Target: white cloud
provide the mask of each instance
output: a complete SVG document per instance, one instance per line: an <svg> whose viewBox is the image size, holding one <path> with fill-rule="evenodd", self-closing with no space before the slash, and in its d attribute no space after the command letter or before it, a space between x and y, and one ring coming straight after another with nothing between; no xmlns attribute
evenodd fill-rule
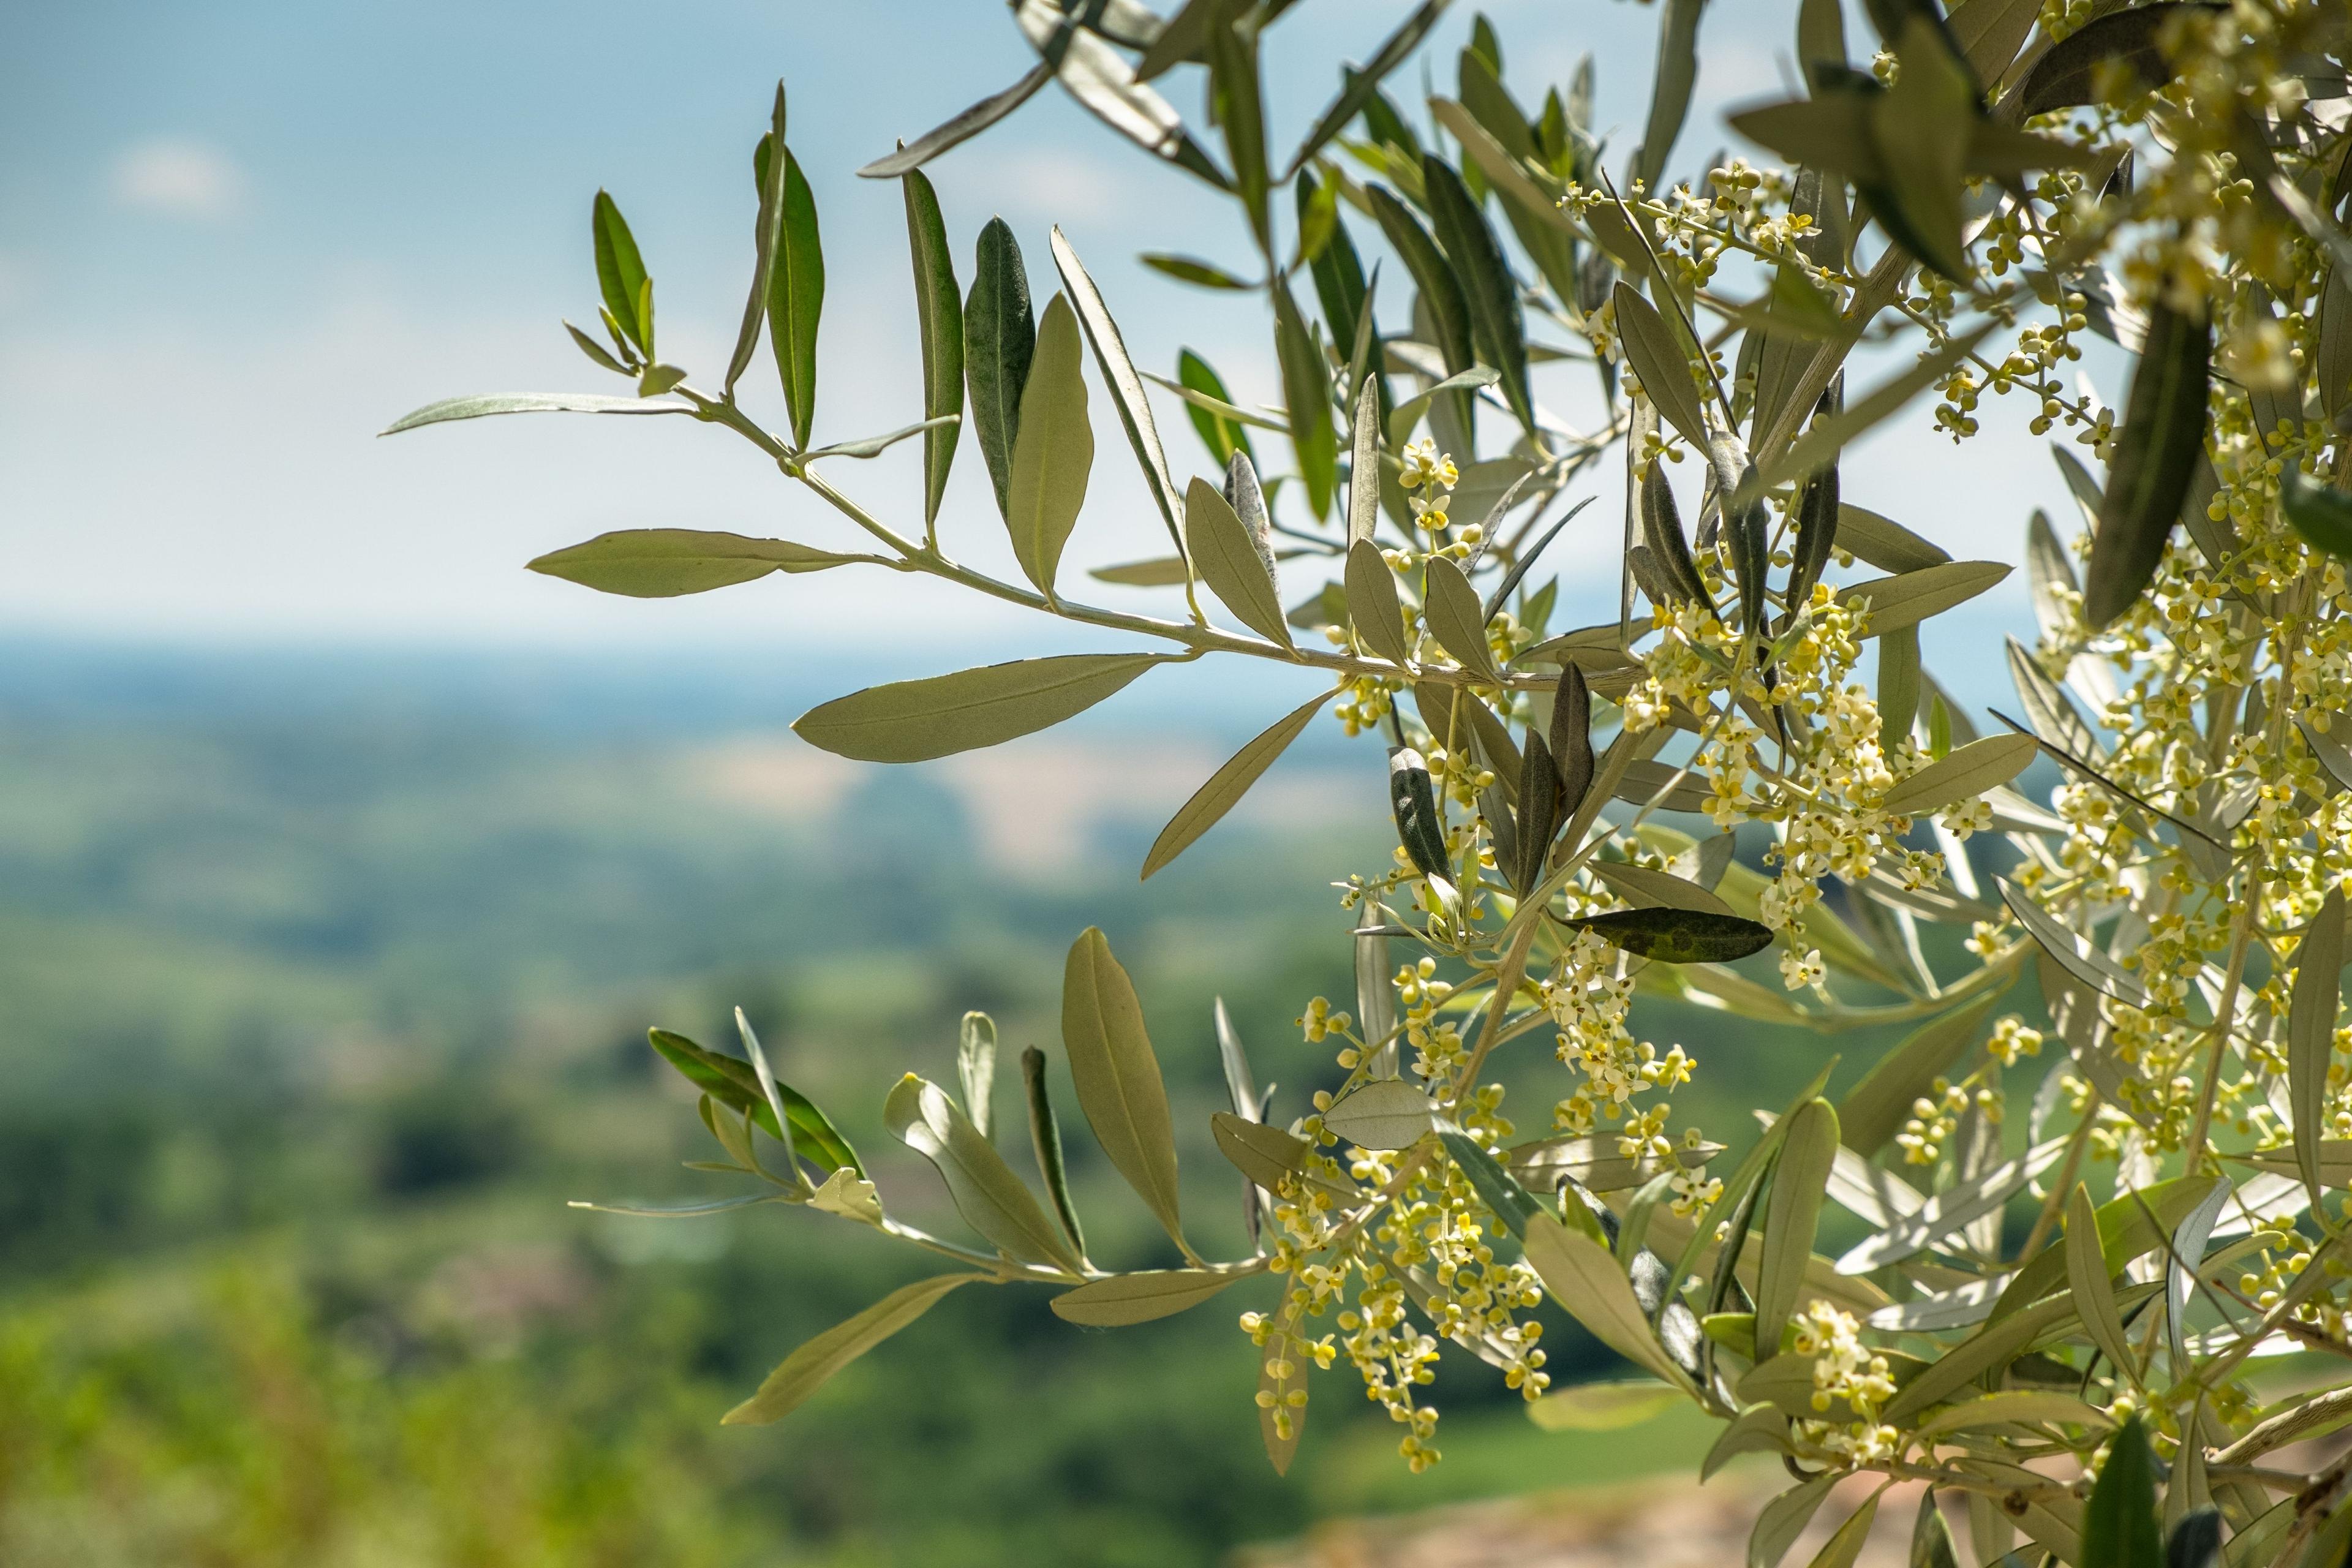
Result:
<svg viewBox="0 0 2352 1568"><path fill-rule="evenodd" d="M115 198L126 206L175 217L211 221L228 217L243 205L248 184L243 170L222 150L200 142L160 138L134 145L120 154L113 164L110 183Z"/></svg>

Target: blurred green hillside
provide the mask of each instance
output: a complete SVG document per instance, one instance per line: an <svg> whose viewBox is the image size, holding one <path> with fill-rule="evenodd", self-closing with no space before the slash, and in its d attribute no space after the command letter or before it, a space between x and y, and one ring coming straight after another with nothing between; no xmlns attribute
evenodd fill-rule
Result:
<svg viewBox="0 0 2352 1568"><path fill-rule="evenodd" d="M1504 1391L1446 1415L1437 1471L1409 1479L1387 1424L1339 1373L1317 1379L1305 1458L1286 1483L1259 1454L1240 1293L1189 1316L1117 1333L1078 1331L1014 1290L962 1291L776 1428L720 1430L716 1419L794 1344L900 1283L903 1260L853 1226L773 1207L691 1222L632 1221L566 1210L564 1199L713 1194L690 1098L644 1046L648 1022L729 1045L728 1009L744 1005L790 1077L859 1143L894 1209L952 1228L936 1184L879 1131L880 1097L903 1069L950 1079L957 1016L976 1005L1055 1055L1060 962L1077 930L1099 922L1135 974L1188 1131L1220 1101L1210 1001L1224 995L1284 1117L1328 1073L1290 1023L1309 995L1352 994L1333 878L1388 857L1378 748L1317 742L1283 764L1263 800L1145 888L1132 873L1160 819L1252 723L1210 701L1153 731L1089 725L1057 745L1008 748L989 769L827 767L780 729L794 697L736 666L665 675L483 661L299 660L25 648L0 689L0 1561L25 1568L132 1565L1194 1563L1329 1514L1603 1479L1689 1458L1704 1438L1677 1422L1580 1440L1536 1433ZM1709 1131L1745 1142L1748 1106L1778 1103L1836 1047L1690 1013L1652 1022L1699 1057ZM1079 1165L1080 1203L1102 1256L1136 1266L1166 1246L1105 1167ZM1204 1246L1240 1247L1238 1179L1198 1134L1186 1151L1187 1206ZM1519 1066L1522 1126L1547 1119L1539 1052ZM1606 1358L1563 1326L1552 1365L1571 1378Z"/></svg>

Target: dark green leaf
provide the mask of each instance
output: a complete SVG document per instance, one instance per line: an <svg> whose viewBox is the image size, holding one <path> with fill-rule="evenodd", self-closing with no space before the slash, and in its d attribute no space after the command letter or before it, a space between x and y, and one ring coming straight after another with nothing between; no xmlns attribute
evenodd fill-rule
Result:
<svg viewBox="0 0 2352 1568"><path fill-rule="evenodd" d="M1216 121L1223 135L1235 188L1263 248L1270 237L1268 206L1269 175L1266 159L1256 30L1219 23L1209 27L1207 44Z"/></svg>
<svg viewBox="0 0 2352 1568"><path fill-rule="evenodd" d="M649 297L646 274L628 225L607 193L600 190L593 204L592 225L594 256L601 293L605 306L627 342L649 360L654 352L650 323L640 308Z"/></svg>
<svg viewBox="0 0 2352 1568"><path fill-rule="evenodd" d="M1890 234L1924 264L1957 282L1966 282L1970 270L1962 236L1963 177L1968 165L1972 130L1980 110L1968 68L1950 47L1940 18L1914 13L1895 43L1901 68L1892 88L1869 99L1865 124L1885 178L1864 186L1866 197Z"/></svg>
<svg viewBox="0 0 2352 1568"><path fill-rule="evenodd" d="M2222 1518L2218 1509L2210 1505L2187 1511L2172 1528L2167 1545L2166 1568L2218 1568L2221 1561ZM2313 1553L2314 1561L2324 1561L2317 1552Z"/></svg>
<svg viewBox="0 0 2352 1568"><path fill-rule="evenodd" d="M1438 349L1450 377L1472 369L1475 356L1473 328L1462 281L1439 247L1405 204L1380 184L1367 185L1366 196L1383 232L1406 266L1435 327Z"/></svg>
<svg viewBox="0 0 2352 1568"><path fill-rule="evenodd" d="M1337 345L1352 345L1357 340L1366 304L1366 283L1360 259L1346 226L1335 211L1338 181L1318 185L1311 174L1302 173L1297 182L1301 245L1310 257L1310 269L1318 303ZM1316 214L1321 214L1322 243L1308 249L1307 230Z"/></svg>
<svg viewBox="0 0 2352 1568"><path fill-rule="evenodd" d="M1063 1231L1080 1258L1084 1258L1086 1244L1068 1186L1062 1142L1045 1074L1045 1061L1043 1052L1033 1045L1024 1049L1022 1065L1034 1155Z"/></svg>
<svg viewBox="0 0 2352 1568"><path fill-rule="evenodd" d="M2085 574L2084 615L2092 629L2103 628L2134 603L2155 575L2203 449L2207 420L2211 330L2209 319L2189 319L2160 300L2152 306L2146 349L2134 373Z"/></svg>
<svg viewBox="0 0 2352 1568"><path fill-rule="evenodd" d="M1643 384L1643 389L1660 412L1692 447L1704 453L1707 446L1707 428L1702 411L1699 387L1691 372L1684 338L1647 300L1621 279L1612 289L1616 323L1625 359Z"/></svg>
<svg viewBox="0 0 2352 1568"><path fill-rule="evenodd" d="M1391 748L1389 777L1392 813L1401 842L1412 864L1427 878L1451 883L1451 868L1444 835L1426 764L1420 753L1406 746Z"/></svg>
<svg viewBox="0 0 2352 1568"><path fill-rule="evenodd" d="M1564 921L1570 928L1588 931L1626 952L1664 963L1727 963L1759 952L1773 941L1769 927L1735 915L1719 915L1693 910L1658 908L1623 910Z"/></svg>
<svg viewBox="0 0 2352 1568"><path fill-rule="evenodd" d="M1238 422L1188 402L1185 409L1202 440L1215 458L1220 467L1228 466L1236 452L1251 456L1252 449L1245 427ZM1181 351L1178 363L1180 384L1225 405L1232 403L1227 389L1212 366L1190 348Z"/></svg>
<svg viewBox="0 0 2352 1568"><path fill-rule="evenodd" d="M1525 329L1517 297L1517 288L1493 232L1455 171L1433 154L1424 154L1422 164L1426 196L1436 237L1461 283L1475 345L1500 374L1504 398L1531 435L1535 426L1525 346Z"/></svg>
<svg viewBox="0 0 2352 1568"><path fill-rule="evenodd" d="M902 178L920 330L927 422L961 414L963 408L965 342L962 309L943 219L931 184L919 170L909 169ZM961 421L930 426L924 435L925 515L927 524L935 523L961 431Z"/></svg>
<svg viewBox="0 0 2352 1568"><path fill-rule="evenodd" d="M813 424L815 399L816 350L824 287L824 273L816 210L809 184L786 147L781 245L774 258L767 311L772 346L777 363L795 447L806 447ZM755 154L755 174L764 185L773 138L764 136Z"/></svg>
<svg viewBox="0 0 2352 1568"><path fill-rule="evenodd" d="M2156 1510L2157 1463L2141 1418L2136 1412L2112 1439L2106 1461L2082 1514L2082 1563L2105 1568L2164 1568L2165 1551Z"/></svg>
<svg viewBox="0 0 2352 1568"><path fill-rule="evenodd" d="M2023 118L2099 102L2095 90L2103 70L2116 61L2128 68L2140 91L2161 88L2173 75L2159 44L2168 26L2177 17L2192 12L2223 10L2226 6L2191 4L2159 3L2109 14L2086 23L2036 59L2012 92L2017 112Z"/></svg>
<svg viewBox="0 0 2352 1568"><path fill-rule="evenodd" d="M855 760L883 762L922 761L994 744L1056 724L1114 694L1165 658L1160 654L1055 655L870 688L820 705L794 722L793 731L817 748Z"/></svg>
<svg viewBox="0 0 2352 1568"><path fill-rule="evenodd" d="M1450 0L1425 0L1382 44L1362 69L1343 69L1343 89L1318 117L1288 162L1284 177L1297 173L1360 112L1364 113L1377 139L1418 153L1417 142L1392 110L1389 109L1378 91L1381 81L1409 57L1445 8ZM1383 121L1398 134L1381 135Z"/></svg>
<svg viewBox="0 0 2352 1568"><path fill-rule="evenodd" d="M2341 560L2352 561L2352 497L2329 486L2315 483L2290 461L2282 471L2280 484L2282 510L2294 530L2311 546Z"/></svg>
<svg viewBox="0 0 2352 1568"><path fill-rule="evenodd" d="M782 1142L783 1135L752 1066L748 1061L708 1050L686 1037L657 1027L647 1032L651 1046L693 1085L713 1100L740 1115L747 1113L760 1129ZM863 1177L865 1173L854 1151L819 1108L789 1086L774 1083L792 1125L792 1147L824 1173L845 1168Z"/></svg>
<svg viewBox="0 0 2352 1568"><path fill-rule="evenodd" d="M1025 269L1016 239L1002 218L992 218L977 237L973 281L964 306L965 364L972 422L1001 511L1009 518L1013 458L1020 422L1020 409L1035 350L1035 327Z"/></svg>
<svg viewBox="0 0 2352 1568"><path fill-rule="evenodd" d="M1562 782L1549 742L1530 726L1526 737L1517 792L1518 814L1513 827L1513 852L1506 867L1507 879L1516 893L1525 898L1542 882L1547 873L1550 849L1561 822Z"/></svg>
<svg viewBox="0 0 2352 1568"><path fill-rule="evenodd" d="M1675 597L1706 605L1712 615L1712 602L1685 536L1662 461L1654 461L1641 480L1639 503L1643 541L1664 573L1667 584Z"/></svg>
<svg viewBox="0 0 2352 1568"><path fill-rule="evenodd" d="M1465 1132L1442 1131L1439 1141L1478 1193L1481 1199L1515 1237L1524 1237L1528 1224L1549 1211L1482 1146Z"/></svg>
<svg viewBox="0 0 2352 1568"><path fill-rule="evenodd" d="M1549 743L1559 773L1563 820L1573 819L1582 805L1595 775L1596 759L1591 738L1591 706L1589 688L1581 668L1571 658L1564 664L1555 696L1549 729Z"/></svg>
<svg viewBox="0 0 2352 1568"><path fill-rule="evenodd" d="M1322 353L1298 310L1286 282L1274 287L1276 337L1291 439L1311 511L1318 518L1328 514L1336 481L1336 444L1330 402L1330 382Z"/></svg>
<svg viewBox="0 0 2352 1568"><path fill-rule="evenodd" d="M755 217L754 274L724 384L730 395L755 353L761 324L766 315L776 258L782 243L784 193L782 170L772 165L760 170L758 203ZM771 144L783 142L786 131L786 96L783 81L779 80L772 112Z"/></svg>

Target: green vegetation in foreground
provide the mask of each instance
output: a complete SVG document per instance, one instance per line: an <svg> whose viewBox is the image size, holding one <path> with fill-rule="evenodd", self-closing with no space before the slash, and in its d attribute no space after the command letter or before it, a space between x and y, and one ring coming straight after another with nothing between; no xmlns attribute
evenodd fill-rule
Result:
<svg viewBox="0 0 2352 1568"><path fill-rule="evenodd" d="M569 1212L564 1198L705 1194L698 1124L635 1030L646 1016L715 1040L739 1002L872 1163L895 1207L942 1218L936 1184L877 1128L880 1098L902 1061L946 1077L962 1009L993 1009L1013 1045L1050 1032L1069 934L1099 919L1131 954L1181 1111L1221 1094L1207 1016L1220 984L1267 1077L1299 1093L1322 1060L1290 1024L1307 997L1349 985L1343 921L1312 870L1389 853L1377 806L1331 812L1363 833L1225 827L1141 892L1131 873L1151 826L1110 828L1065 871L1005 879L972 862L969 819L929 774L875 772L829 808L890 832L849 834L713 795L717 733L646 740L488 725L460 713L323 715L318 701L194 707L170 724L95 705L72 719L16 714L0 731L0 1052L13 1091L0 1110L0 1558L16 1567L660 1564L814 1563L1197 1563L1331 1513L1600 1480L1687 1459L1695 1436L1675 1421L1600 1436L1538 1433L1505 1394L1446 1417L1448 1462L1399 1492L1392 1426L1334 1381L1312 1415L1326 1437L1280 1482L1257 1456L1242 1290L1197 1313L1118 1333L1074 1331L1026 1292L969 1290L773 1430L719 1429L714 1419L792 1346L898 1284L908 1263L866 1236L774 1209L668 1225ZM1696 1014L1679 1019L1720 1123L1826 1058L1820 1040L1774 1046ZM1166 1244L1099 1163L1076 1172L1102 1256L1141 1267ZM1186 1149L1188 1207L1216 1235L1225 1168L1209 1149ZM1572 1376L1605 1363L1563 1322L1554 1363ZM1319 764L1380 775L1371 747Z"/></svg>

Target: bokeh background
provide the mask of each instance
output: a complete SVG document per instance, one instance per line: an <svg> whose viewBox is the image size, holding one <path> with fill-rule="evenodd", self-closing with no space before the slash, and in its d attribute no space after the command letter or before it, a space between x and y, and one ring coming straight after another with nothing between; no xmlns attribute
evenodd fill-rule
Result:
<svg viewBox="0 0 2352 1568"><path fill-rule="evenodd" d="M1328 1066L1291 1025L1309 995L1349 989L1334 879L1388 856L1380 750L1318 730L1228 823L1147 887L1134 870L1165 815L1238 742L1307 693L1278 670L1164 669L1075 725L995 752L887 771L815 753L784 727L813 701L876 680L1091 644L1009 608L847 571L654 604L604 598L520 569L530 556L615 526L686 525L847 543L835 520L726 435L686 422L519 418L373 438L400 412L458 391L608 389L558 325L594 318L589 198L614 193L656 278L665 357L709 374L730 344L749 266L750 154L779 75L822 216L829 270L817 437L840 440L915 418L918 355L898 193L851 171L1026 68L1004 8L977 0L844 5L86 3L17 11L0 66L0 1560L15 1564L1194 1563L1336 1517L1625 1477L1690 1458L1705 1435L1675 1418L1597 1438L1538 1434L1475 1363L1454 1370L1438 1470L1409 1479L1387 1426L1335 1373L1318 1380L1307 1448L1287 1481L1265 1467L1230 1302L1131 1331L1082 1334L1013 1291L962 1292L777 1428L719 1430L715 1420L789 1348L919 1269L866 1233L779 1209L663 1226L567 1211L565 1198L691 1196L701 1130L643 1043L649 1021L721 1041L736 1004L870 1157L894 1208L938 1216L945 1199L879 1131L879 1098L902 1069L950 1078L956 1017L987 1007L1013 1046L1053 1039L1062 952L1097 922L1135 972L1188 1129L1219 1096L1209 1012L1221 994L1291 1113ZM961 259L991 213L1013 224L1048 296L1047 226L1070 234L1147 366L1199 348L1247 400L1276 394L1267 331L1251 305L1187 291L1132 263L1144 248L1244 260L1229 213L1049 92L932 168ZM1846 491L1966 556L2016 559L2028 509L2065 500L2020 410L1991 403L1978 442L1873 441L1848 460ZM1593 51L1612 148L1638 140L1655 10L1609 0L1495 0L1509 79L1528 102ZM1647 1026L1702 1062L1694 1110L1731 1140L1847 1042L1658 1011ZM1407 6L1305 0L1273 36L1273 142L1286 145ZM1720 108L1790 80L1789 5L1717 5L1678 174L1726 143ZM1165 543L1108 426L1066 575ZM1928 668L1972 703L1998 694L1999 636L2030 620L2009 587L1929 629ZM1562 544L1563 626L1613 615L1618 495L1613 476ZM1079 1153L1081 1197L1108 1257L1141 1265L1155 1243L1113 1176ZM1010 568L969 440L941 522L951 549ZM1237 1247L1234 1177L1200 1136L1188 1145L1188 1202ZM911 446L841 479L881 510L917 508ZM1208 463L1171 400L1159 415L1180 475ZM1443 85L1473 10L1464 4L1427 53ZM1552 1100L1535 1060L1513 1066L1527 1121ZM1604 1354L1563 1331L1555 1372L1598 1372ZM1180 71L1170 96L1197 115L1200 83ZM749 400L777 415L763 354Z"/></svg>

